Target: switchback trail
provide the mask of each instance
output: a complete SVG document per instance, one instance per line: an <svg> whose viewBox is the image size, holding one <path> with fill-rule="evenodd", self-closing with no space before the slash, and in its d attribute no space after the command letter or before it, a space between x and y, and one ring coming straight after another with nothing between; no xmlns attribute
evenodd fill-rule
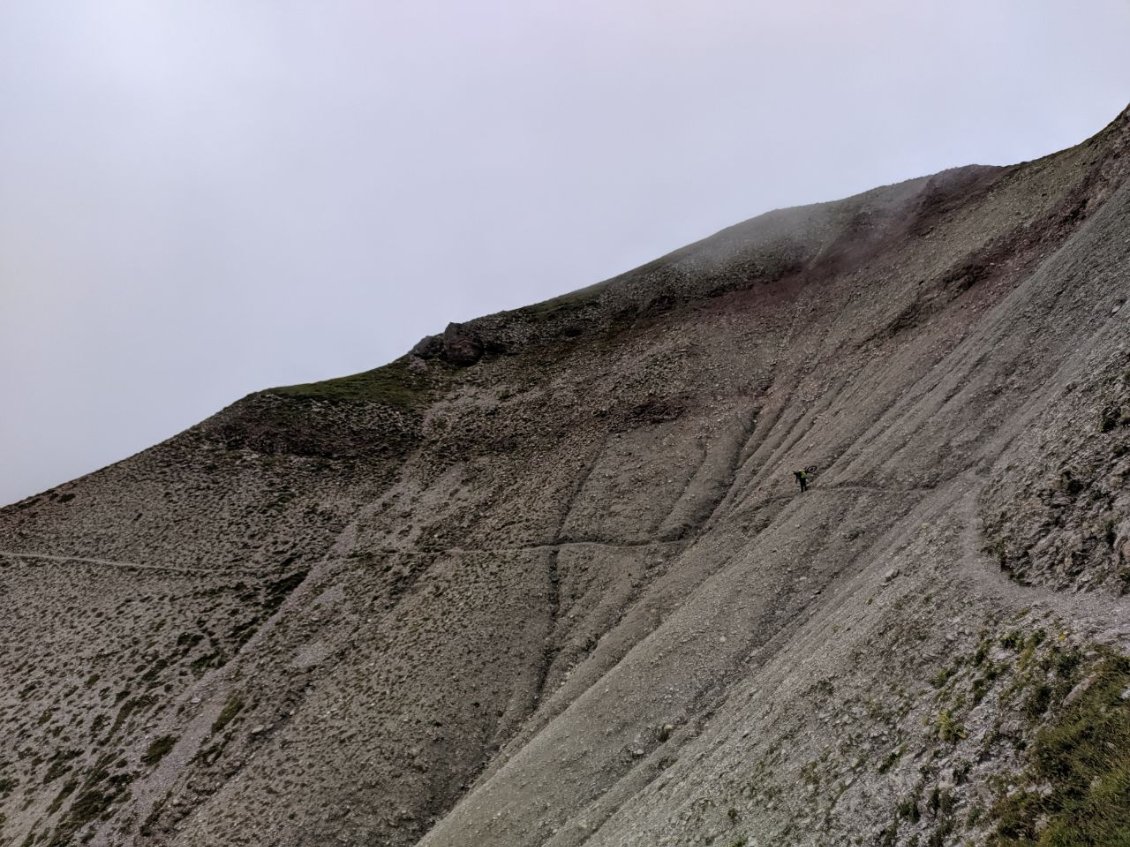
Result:
<svg viewBox="0 0 1130 847"><path fill-rule="evenodd" d="M1114 598L1095 592L1067 592L1018 583L1007 576L985 551L976 506L985 483L975 483L954 495L956 515L960 525L960 565L963 576L981 593L995 596L1018 609L1028 607L1045 609L1087 635L1101 641L1118 644L1124 648L1130 645L1130 597Z"/></svg>

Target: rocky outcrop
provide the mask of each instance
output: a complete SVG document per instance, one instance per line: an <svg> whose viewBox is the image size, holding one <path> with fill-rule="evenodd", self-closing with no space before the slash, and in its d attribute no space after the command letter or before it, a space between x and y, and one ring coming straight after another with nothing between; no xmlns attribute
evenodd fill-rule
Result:
<svg viewBox="0 0 1130 847"><path fill-rule="evenodd" d="M482 358L485 348L483 340L475 330L465 324L449 323L442 335L427 336L412 348L411 355L423 359L439 358L448 363L460 367L465 367L475 364Z"/></svg>

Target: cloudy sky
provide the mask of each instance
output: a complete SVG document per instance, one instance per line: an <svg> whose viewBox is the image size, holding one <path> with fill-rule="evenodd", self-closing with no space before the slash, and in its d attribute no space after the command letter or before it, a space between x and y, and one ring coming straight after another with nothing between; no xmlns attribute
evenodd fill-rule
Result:
<svg viewBox="0 0 1130 847"><path fill-rule="evenodd" d="M357 0L58 0L0 0L0 503L10 502L135 452L184 428L252 390L365 370L387 361L448 322L532 302L608 277L725 226L772 208L832 198L962 163L1012 163L1074 144L1105 126L1130 100L1130 0L1093 0L1084 5L1034 0L758 2L754 0Z"/></svg>

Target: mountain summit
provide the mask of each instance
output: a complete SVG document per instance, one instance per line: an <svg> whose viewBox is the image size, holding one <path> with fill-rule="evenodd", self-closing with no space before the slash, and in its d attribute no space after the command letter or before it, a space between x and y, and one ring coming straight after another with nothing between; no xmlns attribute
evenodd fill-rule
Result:
<svg viewBox="0 0 1130 847"><path fill-rule="evenodd" d="M661 845L1089 845L1130 843L1130 188L1130 109L1085 144L1020 166L960 168L819 205L769 212L611 280L544 303L446 328L392 364L350 377L257 392L178 436L111 467L0 510L0 729L0 843L16 845L379 845L435 847L657 847ZM793 475L809 468L806 492Z"/></svg>

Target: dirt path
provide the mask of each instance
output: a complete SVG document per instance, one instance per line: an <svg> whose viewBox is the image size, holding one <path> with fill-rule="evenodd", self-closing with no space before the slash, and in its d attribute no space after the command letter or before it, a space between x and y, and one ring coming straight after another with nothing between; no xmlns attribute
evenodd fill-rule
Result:
<svg viewBox="0 0 1130 847"><path fill-rule="evenodd" d="M694 538L664 541L654 540L620 542L599 540L567 540L553 543L487 548L476 548L456 546L444 548L396 548L390 547L373 549L369 552L384 555L405 555L438 557L446 555L556 552L564 549L579 548L618 550L688 546Z"/></svg>
<svg viewBox="0 0 1130 847"><path fill-rule="evenodd" d="M154 565L76 556L34 553L0 550L0 556L5 556L10 558L31 559L60 563L71 563L94 564L132 570L147 570L195 575L255 575L257 572L208 569L198 569L182 568L174 566Z"/></svg>
<svg viewBox="0 0 1130 847"><path fill-rule="evenodd" d="M1125 648L1130 647L1130 597L1114 598L1098 593L1057 591L1039 586L1023 585L1009 578L985 551L976 504L985 484L965 476L954 497L954 508L960 523L960 574L981 594L993 596L1015 609L1030 608L1046 610L1091 638Z"/></svg>

